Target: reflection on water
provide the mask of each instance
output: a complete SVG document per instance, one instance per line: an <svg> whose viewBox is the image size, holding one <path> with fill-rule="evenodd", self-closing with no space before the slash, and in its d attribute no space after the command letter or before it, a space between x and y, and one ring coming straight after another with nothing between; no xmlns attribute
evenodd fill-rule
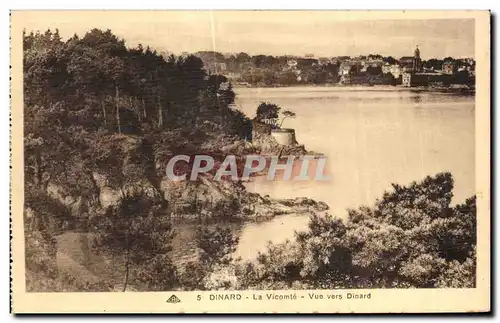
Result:
<svg viewBox="0 0 500 323"><path fill-rule="evenodd" d="M419 95L415 96L410 97L412 102L415 104L421 103L422 101L422 97Z"/></svg>
<svg viewBox="0 0 500 323"><path fill-rule="evenodd" d="M328 157L328 168L333 175L333 181L321 183L315 182L298 182L266 181L264 177L259 177L247 185L248 190L278 198L307 197L326 202L330 207L330 214L345 218L347 208L352 208L362 205L371 205L393 183L405 184L442 171L450 171L455 179L454 203L460 202L475 193L475 140L474 97L439 93L416 92L406 89L390 87L351 88L345 87L300 87L296 88L246 88L236 89L238 106L250 117L254 116L257 105L262 101L270 101L296 113L297 118L285 120L286 127L295 128L297 141L305 145L307 149L323 153ZM308 218L303 216L283 216L266 223L246 224L239 228L240 242L237 254L245 258L254 257L257 250L262 250L268 240L280 242L293 236L294 231L306 228Z"/></svg>
<svg viewBox="0 0 500 323"><path fill-rule="evenodd" d="M227 222L216 224L209 224L208 227L215 229L216 227L231 228L232 232L240 236L239 244L234 256L239 257L245 260L254 258L259 251L265 251L269 241L276 243L284 242L285 240L294 238L294 232L306 228L309 221L309 217L304 215L297 215L292 214L288 215L279 215L269 221L263 222L229 223ZM192 260L196 246L194 238L198 224L188 223L190 224L177 224L173 226L176 234L172 244L172 258L177 261L184 262Z"/></svg>
<svg viewBox="0 0 500 323"><path fill-rule="evenodd" d="M241 228L241 231L239 245L235 254L243 259L250 259L256 256L258 251L264 251L269 241L276 243L283 242L288 239L293 239L295 231L306 228L310 217L301 215L283 215L276 217L269 222L248 224Z"/></svg>

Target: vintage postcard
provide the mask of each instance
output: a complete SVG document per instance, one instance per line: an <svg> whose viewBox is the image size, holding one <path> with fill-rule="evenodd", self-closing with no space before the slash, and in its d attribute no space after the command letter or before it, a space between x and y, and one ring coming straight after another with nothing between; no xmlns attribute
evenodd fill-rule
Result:
<svg viewBox="0 0 500 323"><path fill-rule="evenodd" d="M490 11L216 11L11 11L12 212L12 313L430 313L490 312Z"/></svg>

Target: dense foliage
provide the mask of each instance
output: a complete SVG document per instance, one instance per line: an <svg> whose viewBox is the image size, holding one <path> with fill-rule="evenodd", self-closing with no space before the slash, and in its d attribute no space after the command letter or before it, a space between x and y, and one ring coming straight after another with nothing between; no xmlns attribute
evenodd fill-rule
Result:
<svg viewBox="0 0 500 323"><path fill-rule="evenodd" d="M125 197L116 210L109 210L108 214L100 219L100 224L96 227L93 245L96 253L104 253L113 257L123 257L124 267L123 291L126 291L130 281L136 286L141 286L147 290L168 290L175 286L175 269L168 256L173 235L169 216L165 215L161 207L157 207L146 197L139 195Z"/></svg>
<svg viewBox="0 0 500 323"><path fill-rule="evenodd" d="M113 148L119 151L121 139L115 135L126 134L143 137L143 143L137 148L146 154L148 149L154 156L147 156L149 160L161 159L169 152L170 144L181 146L187 141L195 145L211 140L220 140L219 136L244 136L246 119L241 113L230 108L235 96L226 77L216 75L206 76L201 59L191 55L179 57L172 56L164 57L148 47L126 48L124 40L119 39L109 31L94 29L81 38L76 35L63 42L57 31L24 35L25 163L28 184L46 185L49 179L73 181L64 184L68 186L87 187L91 190L94 184L88 170L99 168L103 164L110 167L114 166L106 157L120 159L120 156L103 156Z"/></svg>
<svg viewBox="0 0 500 323"><path fill-rule="evenodd" d="M450 206L452 196L453 180L450 173L442 173L407 186L393 185L393 192L386 192L373 208L365 207L349 211L349 218L345 222L330 216L312 216L307 232L298 232L295 240L269 246L266 252L259 254L257 261L243 264L239 267L239 288L271 289L286 288L388 288L475 287L476 239L476 197L468 198L463 205Z"/></svg>
<svg viewBox="0 0 500 323"><path fill-rule="evenodd" d="M204 153L218 152L218 147L248 135L249 120L240 112L231 108L235 95L227 78L219 75L207 75L201 60L192 55L166 57L147 47L127 48L124 40L118 38L109 30L93 29L81 37L76 35L64 41L57 31L24 33L24 57L25 207L25 228L27 236L27 263L31 269L29 281L34 282L33 275L56 278L64 274L57 267L57 253L47 251L31 257L36 248L55 246L52 237L73 229L82 230L94 238L94 253L103 255L104 259L116 259L125 269L121 282L125 291L129 285L136 289L169 289L176 285L175 270L169 266L169 247L172 234L160 186L166 163L172 155L184 153L192 155L205 146ZM72 283L63 288L84 290ZM83 243L86 249L93 247Z"/></svg>
<svg viewBox="0 0 500 323"><path fill-rule="evenodd" d="M274 103L266 102L261 102L258 106L256 112L256 116L254 120L261 123L266 123L271 125L276 128L281 128L285 119L295 117L296 115L295 113L288 110L282 110L281 106ZM278 125L278 120L280 117L281 114L281 120Z"/></svg>
<svg viewBox="0 0 500 323"><path fill-rule="evenodd" d="M207 290L225 288L230 288L231 284L227 280L227 275L223 275L222 279L215 274L224 270L234 262L233 254L240 239L232 233L230 228L224 228L219 226L212 229L200 226L195 235L196 251L196 257L192 260L188 262L180 275L179 283L184 290Z"/></svg>
<svg viewBox="0 0 500 323"><path fill-rule="evenodd" d="M79 291L262 288L444 287L475 287L476 206L474 197L455 207L450 206L453 184L451 174L443 173L405 187L397 185L371 208L365 207L350 211L348 221L322 216L312 216L308 231L299 233L294 241L272 246L254 262L242 263L233 257L239 239L229 228L199 228L195 236L196 257L183 266L171 259L172 240L175 235L161 188L166 161L175 154L201 152L218 157L221 145L247 136L249 121L243 114L231 108L235 95L227 78L207 72L200 58L194 56L166 57L147 47L127 48L125 42L108 31L93 29L81 38L76 35L63 42L58 32L24 34L25 227L27 288L31 291ZM58 249L58 239L73 228L78 230L78 240L72 245L84 260L80 263ZM244 209L240 202L219 200L210 213L233 216ZM271 103L262 103L256 114L261 120L270 119L276 126L281 108ZM250 60L260 67L274 64L264 56L255 58L241 53L234 58L243 62ZM293 113L284 110L282 119L294 117ZM104 274L109 266L119 277ZM299 62L315 69L309 60ZM227 273L226 277L216 277L221 273Z"/></svg>
<svg viewBox="0 0 500 323"><path fill-rule="evenodd" d="M261 122L266 121L272 120L275 124L276 123L276 119L280 116L279 115L281 108L279 105L273 103L267 102L261 102L257 108L256 115L256 120Z"/></svg>
<svg viewBox="0 0 500 323"><path fill-rule="evenodd" d="M252 55L242 52L235 54L224 54L213 51L201 51L194 54L202 59L207 69L214 73L222 73L229 76L235 81L260 86L286 86L304 84L312 85L338 83L341 79L340 74L343 64L347 62L352 66L350 74L357 77L360 84L383 84L390 85L401 84L401 80L395 80L393 73L382 70L382 65L395 65L399 64L398 60L391 56L384 56L377 54L361 55L354 57L347 56L327 57L300 57L292 56ZM432 58L422 62L424 67L429 70L441 70L446 61L458 66L474 68L475 63L465 59L457 59L450 57L443 59ZM452 80L458 84L466 84L470 79L466 70L461 77ZM360 61L368 61L366 68L362 69Z"/></svg>

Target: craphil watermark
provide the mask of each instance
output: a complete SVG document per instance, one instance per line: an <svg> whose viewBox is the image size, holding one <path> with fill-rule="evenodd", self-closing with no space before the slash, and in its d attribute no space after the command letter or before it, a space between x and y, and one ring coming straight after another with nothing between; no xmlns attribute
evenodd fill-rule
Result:
<svg viewBox="0 0 500 323"><path fill-rule="evenodd" d="M242 157L233 155L227 155L221 163L215 160L212 156L206 155L196 155L192 157L185 155L176 155L169 160L166 169L166 174L169 179L175 181L186 181L184 180L196 181L200 174L209 173L214 174L213 179L217 181L225 180L244 181L248 181L250 177L255 175L264 176L269 180L300 181L329 181L333 178L326 173L326 167L327 157L317 157L310 155L306 155L298 157L292 156L285 158L280 158L277 156L270 156L250 155Z"/></svg>

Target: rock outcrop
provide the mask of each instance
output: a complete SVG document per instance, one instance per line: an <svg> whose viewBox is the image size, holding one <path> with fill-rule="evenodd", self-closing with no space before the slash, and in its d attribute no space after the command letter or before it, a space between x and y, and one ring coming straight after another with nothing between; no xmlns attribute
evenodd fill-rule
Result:
<svg viewBox="0 0 500 323"><path fill-rule="evenodd" d="M79 171L85 173L85 183L79 179L56 176L44 186L45 190L41 192L65 209L74 222L104 215L108 210L118 207L124 197L138 194L162 205L167 205L171 214L184 218L206 216L211 218L222 217L230 217L243 219L252 218L269 218L279 214L317 212L327 209L326 204L303 198L299 199L275 200L247 191L241 182L233 181L214 181L213 174L205 173L199 176L197 181L173 181L166 177L164 163L157 165L154 151L146 149L144 139L126 136L117 136L106 139L102 144L102 159L95 169L84 169ZM248 154L277 155L285 156L311 154L302 145L280 146L271 135L256 134L253 143L241 140L219 147L216 154L244 156ZM31 206L30 210L36 211L36 206Z"/></svg>

